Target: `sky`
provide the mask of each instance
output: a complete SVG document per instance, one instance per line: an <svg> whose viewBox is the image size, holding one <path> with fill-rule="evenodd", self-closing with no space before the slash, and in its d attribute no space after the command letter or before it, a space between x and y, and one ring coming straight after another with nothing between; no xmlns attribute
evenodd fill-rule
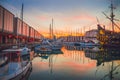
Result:
<svg viewBox="0 0 120 80"><path fill-rule="evenodd" d="M100 25L101 24L103 24L107 26L110 24L110 21L101 13L104 12L109 16L110 14L110 7L109 9L110 4L110 0L0 0L0 4L6 8L13 13L14 13L15 16L20 17L20 15L22 3L24 3L24 21L34 28L40 32L48 32L49 30L49 26L51 23L53 17L54 23L54 32L68 32L73 31L73 32L77 30L80 31L84 29L86 31L90 29L95 29L97 28L97 24L99 20ZM115 14L117 19L120 19L120 0L113 0L113 2L116 8L115 10ZM119 22L117 22L118 24L119 26ZM98 19L98 21L96 20Z"/></svg>

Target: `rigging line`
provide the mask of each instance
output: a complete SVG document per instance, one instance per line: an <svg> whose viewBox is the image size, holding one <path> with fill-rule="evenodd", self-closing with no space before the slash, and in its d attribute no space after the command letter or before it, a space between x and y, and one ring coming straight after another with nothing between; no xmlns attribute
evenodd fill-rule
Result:
<svg viewBox="0 0 120 80"><path fill-rule="evenodd" d="M113 23L120 31L120 27L114 22Z"/></svg>
<svg viewBox="0 0 120 80"><path fill-rule="evenodd" d="M120 28L113 20L113 24L120 30ZM110 17L108 17L103 11L103 13L106 17L107 18L112 21ZM118 21L120 20L117 19L113 19Z"/></svg>
<svg viewBox="0 0 120 80"><path fill-rule="evenodd" d="M120 27L120 22L115 23L118 24Z"/></svg>
<svg viewBox="0 0 120 80"><path fill-rule="evenodd" d="M106 17L107 18L110 20L111 20L111 18L107 16L104 12L102 12Z"/></svg>

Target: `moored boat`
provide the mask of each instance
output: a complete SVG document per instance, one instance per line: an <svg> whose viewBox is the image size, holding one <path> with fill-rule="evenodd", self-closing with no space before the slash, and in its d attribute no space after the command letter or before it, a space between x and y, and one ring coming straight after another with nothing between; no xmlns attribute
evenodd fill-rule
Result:
<svg viewBox="0 0 120 80"><path fill-rule="evenodd" d="M53 42L48 42L50 41L46 39L44 40L40 43L40 44L36 46L34 51L36 52L34 53L51 53L53 51L60 51L62 46L57 43Z"/></svg>
<svg viewBox="0 0 120 80"><path fill-rule="evenodd" d="M15 80L19 80L23 78L30 69L31 71L32 65L31 60L30 62L28 58L27 57L24 61L24 57L25 57L27 56L23 56L19 50L20 49L14 50L9 50L11 49L5 51L4 50L2 54L5 55L2 57L7 57L8 59L8 64L6 64L0 67L0 72L1 70L0 76L0 80L13 80L11 79ZM26 55L29 56L31 55Z"/></svg>
<svg viewBox="0 0 120 80"><path fill-rule="evenodd" d="M120 33L116 32L113 32L109 30L105 30L102 26L101 28L101 25L98 25L98 40L99 40L101 45L105 47L120 47Z"/></svg>
<svg viewBox="0 0 120 80"><path fill-rule="evenodd" d="M61 48L62 46L58 44L53 44L52 47L53 52L54 51L61 50Z"/></svg>
<svg viewBox="0 0 120 80"><path fill-rule="evenodd" d="M35 53L51 53L52 51L52 43L51 45L49 41L45 39L46 40L44 40L37 46L35 46L35 51L34 49Z"/></svg>
<svg viewBox="0 0 120 80"><path fill-rule="evenodd" d="M0 68L1 70L0 76L0 80L18 80L22 78L24 77L22 76L25 76L29 69L30 71L31 67L31 62L23 62L21 67L21 63L17 63L13 62L14 63L10 63L5 66L5 67ZM7 69L8 70L5 69L6 67Z"/></svg>
<svg viewBox="0 0 120 80"><path fill-rule="evenodd" d="M21 53L22 56L27 55L29 55L29 53L31 50L26 47L22 47L24 48L14 48L2 50L2 51L6 53L13 52L17 52Z"/></svg>
<svg viewBox="0 0 120 80"><path fill-rule="evenodd" d="M0 57L0 67L4 66L8 61L8 58L6 57L2 58L4 57Z"/></svg>
<svg viewBox="0 0 120 80"><path fill-rule="evenodd" d="M35 52L38 53L51 53L52 51L52 49L48 47L43 46L39 46L35 48Z"/></svg>
<svg viewBox="0 0 120 80"><path fill-rule="evenodd" d="M103 13L111 22L112 26L112 30L107 30L104 25L103 28L100 24L96 25L98 26L98 34L97 38L99 41L101 45L101 46L106 47L120 47L120 32L116 32L115 28L116 29L117 27L120 31L120 27L115 23L115 20L118 20L114 18L115 16L113 10L114 12L115 6L114 8L112 0L111 1L111 7L110 5L111 12L110 17L108 16L103 12Z"/></svg>
<svg viewBox="0 0 120 80"><path fill-rule="evenodd" d="M88 47L99 46L99 44L92 42L78 42L80 43L75 43L74 46L75 46Z"/></svg>

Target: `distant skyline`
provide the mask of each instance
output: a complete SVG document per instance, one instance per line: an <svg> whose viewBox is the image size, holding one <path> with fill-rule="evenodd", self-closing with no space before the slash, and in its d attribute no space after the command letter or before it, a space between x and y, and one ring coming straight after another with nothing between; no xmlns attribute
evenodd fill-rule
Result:
<svg viewBox="0 0 120 80"><path fill-rule="evenodd" d="M100 24L105 24L107 27L110 23L110 21L106 19L106 17L101 13L104 12L109 16L110 14L110 7L109 9L110 4L110 0L0 0L0 4L6 8L13 13L14 13L15 16L20 17L21 7L22 3L24 3L24 21L28 23L29 25L33 27L40 32L48 32L49 30L49 26L52 20L53 17L54 21L54 30L55 32L60 31L74 31L83 29L84 26L85 28L85 30L94 29L98 28L97 27L97 21L96 16L99 20ZM115 11L116 18L120 20L120 15L117 14L120 14L120 0L113 0L114 2L115 7L117 8ZM116 23L119 25L120 21Z"/></svg>

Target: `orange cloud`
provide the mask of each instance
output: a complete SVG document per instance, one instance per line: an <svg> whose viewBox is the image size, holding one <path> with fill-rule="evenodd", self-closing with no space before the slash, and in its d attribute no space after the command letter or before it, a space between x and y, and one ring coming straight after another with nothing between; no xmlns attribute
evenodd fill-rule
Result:
<svg viewBox="0 0 120 80"><path fill-rule="evenodd" d="M69 22L74 21L79 21L77 20L82 21L83 20L87 21L96 22L96 17L86 13L81 13L83 14L77 15L79 14L75 15L76 14L72 15L65 16L61 16L57 19L59 19L66 22L67 20L67 22L71 21Z"/></svg>
<svg viewBox="0 0 120 80"><path fill-rule="evenodd" d="M86 14L81 14L83 15L74 16L73 19L83 20L90 21L95 21L96 19L96 18L90 15Z"/></svg>
<svg viewBox="0 0 120 80"><path fill-rule="evenodd" d="M54 21L54 25L55 23L54 29L55 31L55 29L59 31L56 32L62 32L59 30L65 31L64 33L70 32L71 34L71 30L73 32L75 32L77 27L79 30L81 27L81 30L83 26L88 26L88 27L92 24L93 24L97 23L96 18L96 17L92 15L85 12L83 13L71 14L65 15L67 14L63 15L65 14L54 14L54 16L53 15ZM51 22L52 17L51 17L53 14L40 14L42 15L37 15L36 17L38 21L35 21L39 24L40 22L41 26L40 25L41 28L39 29L43 32L44 31L48 33L49 33L49 25ZM43 34L43 35L48 36L50 36L48 34L44 33ZM66 34L61 34L64 35ZM60 36L62 35L57 35Z"/></svg>
<svg viewBox="0 0 120 80"><path fill-rule="evenodd" d="M49 20L51 18L49 16L45 15L41 15L37 16L37 19L44 21Z"/></svg>

